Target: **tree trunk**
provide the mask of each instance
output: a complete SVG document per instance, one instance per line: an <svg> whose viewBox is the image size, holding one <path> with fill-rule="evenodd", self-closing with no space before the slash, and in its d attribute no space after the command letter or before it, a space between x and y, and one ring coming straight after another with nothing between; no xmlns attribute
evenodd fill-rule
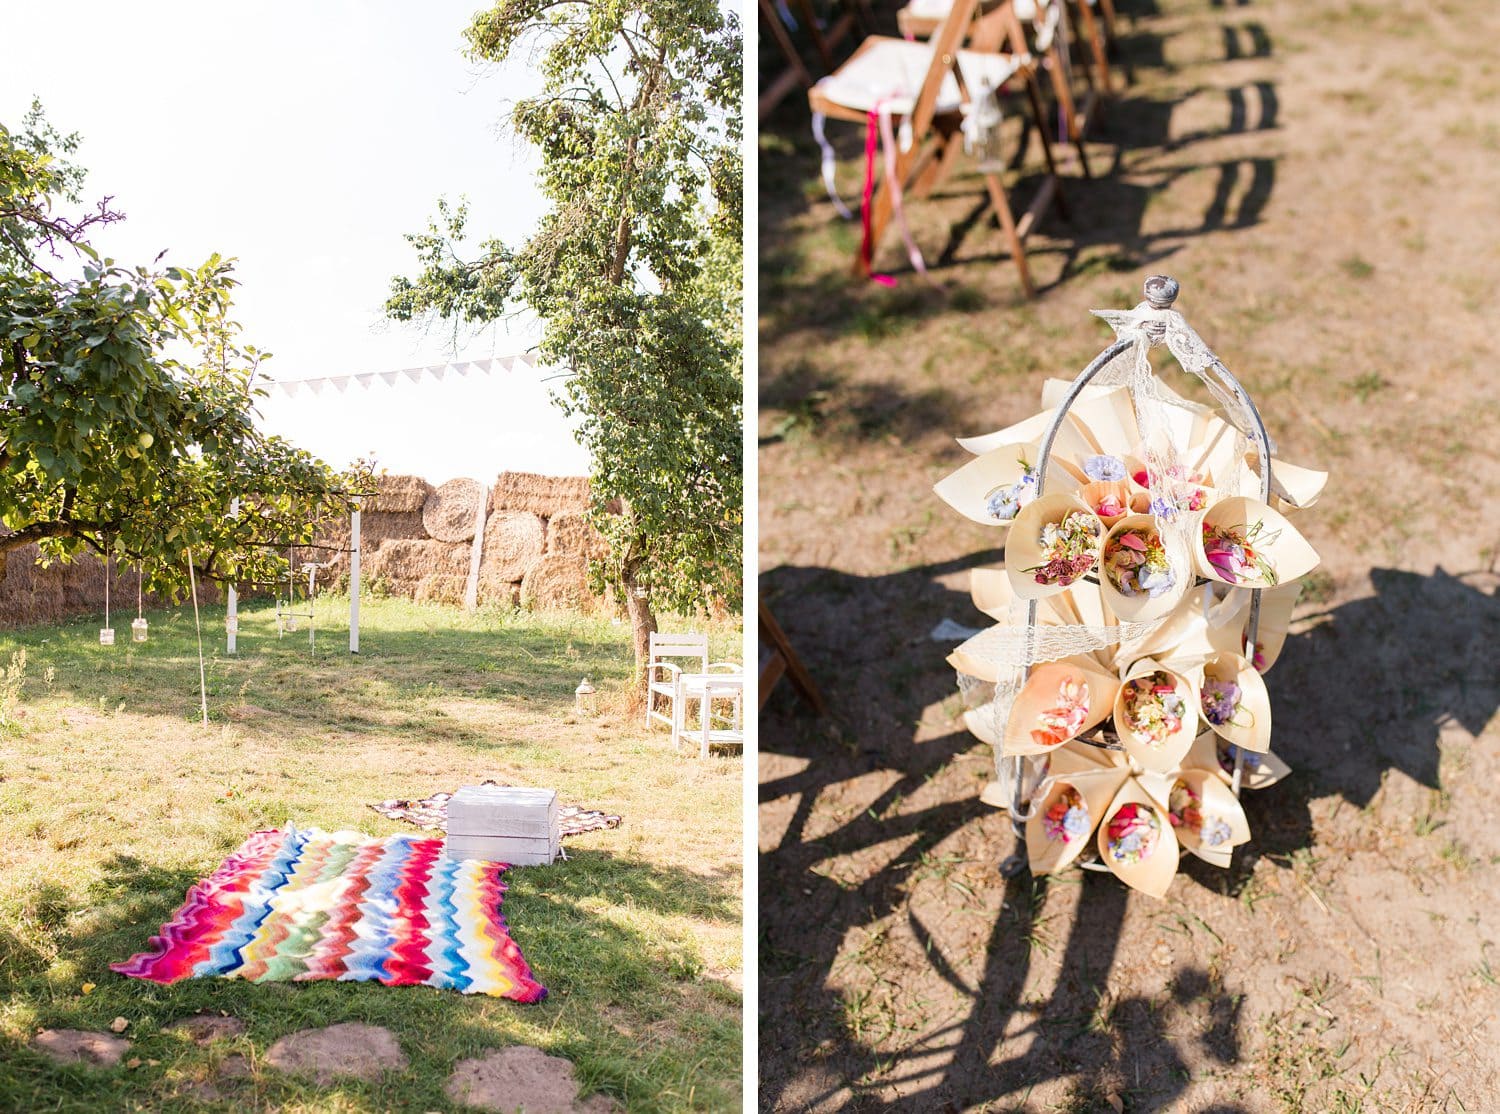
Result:
<svg viewBox="0 0 1500 1114"><path fill-rule="evenodd" d="M637 704L643 706L647 695L647 676L646 669L648 664L650 635L657 630L656 620L648 596L637 591L636 580L632 572L622 576L623 595L631 626L635 665L635 683L632 690Z"/></svg>

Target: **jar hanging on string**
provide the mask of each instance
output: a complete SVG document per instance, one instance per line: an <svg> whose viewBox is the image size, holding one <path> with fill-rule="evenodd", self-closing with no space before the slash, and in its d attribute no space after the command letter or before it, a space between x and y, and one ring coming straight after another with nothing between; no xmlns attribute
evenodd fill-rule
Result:
<svg viewBox="0 0 1500 1114"><path fill-rule="evenodd" d="M965 107L964 133L966 150L976 158L981 173L998 173L1004 169L1005 159L1002 138L1003 114L996 91L986 78L981 78L973 101Z"/></svg>
<svg viewBox="0 0 1500 1114"><path fill-rule="evenodd" d="M148 639L148 623L143 614L143 573L138 565L138 617L131 623L132 641L136 643L145 643Z"/></svg>

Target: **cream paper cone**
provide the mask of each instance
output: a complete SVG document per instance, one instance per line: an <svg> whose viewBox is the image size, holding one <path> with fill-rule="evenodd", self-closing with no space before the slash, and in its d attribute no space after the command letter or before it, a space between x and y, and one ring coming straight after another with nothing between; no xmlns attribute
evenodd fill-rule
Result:
<svg viewBox="0 0 1500 1114"><path fill-rule="evenodd" d="M1101 819L1096 834L1096 844L1100 858L1113 873L1128 885L1156 897L1161 897L1166 893L1176 873L1180 852L1178 842L1164 809L1157 805L1134 778L1125 781ZM1138 862L1128 863L1118 861L1109 848L1109 825L1118 811L1127 804L1135 804L1151 810L1157 816L1158 830L1155 846L1150 856Z"/></svg>
<svg viewBox="0 0 1500 1114"><path fill-rule="evenodd" d="M1186 467L1205 476L1210 483L1232 479L1236 475L1242 441L1239 432L1216 414L1206 414L1193 424L1188 445L1179 452L1179 458Z"/></svg>
<svg viewBox="0 0 1500 1114"><path fill-rule="evenodd" d="M1007 528L1013 520L997 518L989 512L988 504L992 495L1013 487L1036 462L1036 445L1023 443L1002 446L975 458L934 485L934 492L957 511L972 521L988 526ZM1049 470L1048 486L1051 491L1064 492L1076 490L1080 484L1080 476L1063 466Z"/></svg>
<svg viewBox="0 0 1500 1114"><path fill-rule="evenodd" d="M1329 473L1292 464L1271 457L1271 504L1284 513L1309 508L1316 503L1327 483ZM1253 448L1246 454L1243 464L1245 470L1242 484L1248 485L1245 489L1259 493L1259 452Z"/></svg>
<svg viewBox="0 0 1500 1114"><path fill-rule="evenodd" d="M1301 583L1289 583L1261 591L1260 619L1257 638L1261 659L1257 666L1262 675L1269 671L1279 657L1284 647L1296 602L1302 589ZM1239 606L1218 622L1211 611L1206 624L1206 636L1213 649L1250 656L1246 640L1251 598L1247 589Z"/></svg>
<svg viewBox="0 0 1500 1114"><path fill-rule="evenodd" d="M1005 729L1003 753L1008 756L1051 753L1064 743L1090 730L1108 717L1114 705L1119 682L1086 658L1073 658L1036 665L1013 703ZM1064 734L1054 744L1042 741L1036 737L1058 729L1044 722L1042 717L1064 703L1064 688L1077 690L1079 697L1077 702L1085 706L1076 729Z"/></svg>
<svg viewBox="0 0 1500 1114"><path fill-rule="evenodd" d="M1009 427L987 434L957 439L959 445L971 454L982 455L1002 447L1015 444L1028 444L1038 451L1055 414L1055 410L1045 410ZM1065 415L1054 441L1052 452L1055 460L1059 456L1071 460L1080 460L1096 451L1092 437L1086 433L1070 413ZM1049 486L1053 481L1053 474L1049 468Z"/></svg>
<svg viewBox="0 0 1500 1114"><path fill-rule="evenodd" d="M1128 772L1128 765L1123 752L1090 745L1080 740L1073 740L1055 749L1047 758L1049 774L1061 777L1112 769Z"/></svg>
<svg viewBox="0 0 1500 1114"><path fill-rule="evenodd" d="M1155 659L1147 658L1134 663L1122 678L1122 683L1115 695L1113 712L1115 729L1127 753L1146 769L1165 773L1177 768L1193 743L1198 727L1198 696L1191 679L1169 669ZM1179 729L1167 737L1159 747L1152 746L1145 736L1137 733L1129 724L1125 710L1125 694L1127 684L1157 671L1165 672L1171 680L1178 696L1182 698L1185 706Z"/></svg>
<svg viewBox="0 0 1500 1114"><path fill-rule="evenodd" d="M1205 842L1201 828L1194 828L1184 823L1174 829L1180 844L1189 851L1216 865L1222 865L1222 856L1238 846L1248 842L1251 837L1248 821L1239 802L1224 782L1207 771L1197 770L1185 770L1172 779L1174 783L1179 780L1186 784L1200 799L1199 809L1205 828L1214 819L1222 820L1228 826L1228 834L1221 843L1211 845Z"/></svg>
<svg viewBox="0 0 1500 1114"><path fill-rule="evenodd" d="M1093 510L1108 529L1131 512L1131 492L1129 483L1125 481L1093 481L1084 484L1078 490L1079 497ZM1121 508L1121 513L1117 515L1105 516L1098 508L1104 497L1112 495L1117 499Z"/></svg>
<svg viewBox="0 0 1500 1114"><path fill-rule="evenodd" d="M1259 790L1273 785L1291 773L1290 767L1275 754L1269 751L1263 754L1245 752L1241 781L1242 789ZM1232 781L1234 757L1226 751L1231 744L1215 736L1216 760L1227 783Z"/></svg>
<svg viewBox="0 0 1500 1114"><path fill-rule="evenodd" d="M1201 589L1193 588L1186 593L1160 627L1137 642L1122 644L1116 656L1117 663L1128 663L1144 657L1162 659L1195 655L1200 660L1215 650L1207 641L1207 625L1201 605Z"/></svg>
<svg viewBox="0 0 1500 1114"><path fill-rule="evenodd" d="M1192 561L1175 539L1163 538L1169 564L1175 577L1175 583L1171 588L1154 598L1144 593L1134 596L1126 595L1115 583L1107 562L1103 557L1113 540L1130 531L1161 539L1154 519L1146 515L1129 515L1117 521L1106 536L1101 549L1101 562L1099 574L1099 591L1105 605L1120 621L1145 623L1165 617L1175 609L1194 582Z"/></svg>
<svg viewBox="0 0 1500 1114"><path fill-rule="evenodd" d="M1128 771L1122 768L1101 768L1065 776L1056 776L1024 827L1030 870L1035 875L1055 873L1072 863L1089 844L1095 828L1128 775ZM1069 840L1055 839L1046 834L1046 815L1052 805L1071 790L1076 791L1087 818L1087 830Z"/></svg>
<svg viewBox="0 0 1500 1114"><path fill-rule="evenodd" d="M1204 528L1228 528L1238 531L1243 538L1259 524L1259 529L1249 543L1271 566L1275 574L1274 583L1261 578L1253 567L1247 571L1247 579L1236 581L1227 579L1212 566L1205 555L1201 530L1194 539L1193 558L1199 574L1216 581L1243 587L1268 587L1292 582L1316 568L1319 562L1317 553L1300 533L1280 513L1257 501L1242 496L1219 501L1203 513L1202 522Z"/></svg>
<svg viewBox="0 0 1500 1114"><path fill-rule="evenodd" d="M1226 772L1220 762L1218 749L1223 740L1210 730L1204 730L1194 740L1188 752L1184 757L1180 769L1202 771L1220 778L1225 785L1229 785L1232 771Z"/></svg>
<svg viewBox="0 0 1500 1114"><path fill-rule="evenodd" d="M979 611L1000 623L1010 623L1010 610L1016 599L1004 568L976 568L971 571L970 578L971 600Z"/></svg>
<svg viewBox="0 0 1500 1114"><path fill-rule="evenodd" d="M1202 722L1221 737L1247 751L1263 754L1270 749L1272 716L1268 692L1263 679L1242 655L1222 652L1214 654L1202 664L1198 685L1201 702L1204 684L1209 681L1232 682L1239 686L1241 696L1239 705L1231 721L1221 725L1212 723L1200 705Z"/></svg>
<svg viewBox="0 0 1500 1114"><path fill-rule="evenodd" d="M1140 441L1140 432L1129 388L1123 387L1109 388L1099 394L1079 399L1069 411L1093 442L1097 453L1122 456Z"/></svg>
<svg viewBox="0 0 1500 1114"><path fill-rule="evenodd" d="M999 737L991 728L992 717L982 713L980 709L968 709L963 714L963 720L966 728L975 738L998 751L1001 745Z"/></svg>
<svg viewBox="0 0 1500 1114"><path fill-rule="evenodd" d="M1027 505L1015 519L1006 544L1006 569L1015 595L1022 599L1040 599L1063 591L1069 586L1064 584L1038 584L1034 571L1045 563L1040 536L1045 524L1059 522L1074 510L1084 512L1099 528L1093 544L1096 570L1099 545L1105 532L1102 523L1076 494L1047 494Z"/></svg>

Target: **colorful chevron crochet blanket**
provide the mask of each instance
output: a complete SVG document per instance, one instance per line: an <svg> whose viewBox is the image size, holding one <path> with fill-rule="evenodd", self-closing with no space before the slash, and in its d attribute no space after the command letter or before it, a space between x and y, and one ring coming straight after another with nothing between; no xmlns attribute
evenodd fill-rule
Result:
<svg viewBox="0 0 1500 1114"><path fill-rule="evenodd" d="M127 976L163 983L214 975L259 981L366 980L393 986L422 985L538 1003L546 996L509 933L500 909L505 865L444 857L442 841L406 835L375 839L359 833L290 828L256 832L207 879L193 885L179 910L143 952L112 968Z"/></svg>

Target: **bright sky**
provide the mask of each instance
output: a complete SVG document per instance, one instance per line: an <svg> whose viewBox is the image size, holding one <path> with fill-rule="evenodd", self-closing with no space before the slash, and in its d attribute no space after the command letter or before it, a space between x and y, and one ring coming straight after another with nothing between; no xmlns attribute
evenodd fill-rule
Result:
<svg viewBox="0 0 1500 1114"><path fill-rule="evenodd" d="M10 45L0 72L0 119L15 127L36 94L55 128L82 133L78 162L89 169L86 198L110 194L127 219L98 235L97 246L123 263L147 263L165 248L168 261L195 266L214 251L239 259L237 313L248 341L275 354L264 368L275 379L295 379L432 365L454 357L451 332L430 335L385 321L380 310L393 274L413 271L414 257L401 235L423 229L438 197L468 195L474 236L522 240L543 212L531 154L498 127L506 105L540 85L524 66L480 70L461 56L461 31L483 0L333 0L225 5L192 0L51 0L44 4L4 4L0 37ZM549 373L518 365L515 371L348 390L273 396L262 404L265 425L337 465L370 451L391 471L419 473L436 482L463 475L484 479L503 469L583 475L589 464L541 380ZM526 350L536 338L535 322L490 329L458 350L459 359L508 355Z"/></svg>

